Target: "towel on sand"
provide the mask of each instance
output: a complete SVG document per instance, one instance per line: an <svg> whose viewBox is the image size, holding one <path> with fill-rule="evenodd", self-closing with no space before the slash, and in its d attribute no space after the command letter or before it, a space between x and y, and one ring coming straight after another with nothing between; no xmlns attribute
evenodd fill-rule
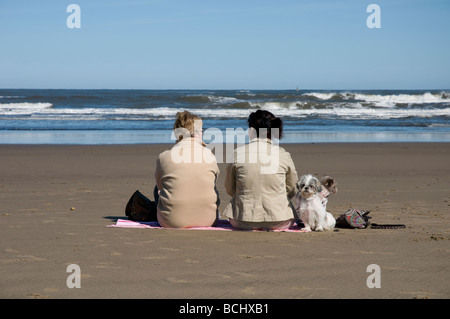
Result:
<svg viewBox="0 0 450 319"><path fill-rule="evenodd" d="M117 224L109 225L106 227L126 228L138 228L161 229L174 229L176 228L165 228L160 226L158 222L142 222L134 221L123 219L118 219L116 223ZM233 231L267 231L265 230L242 230L232 227L228 220L219 220L214 227L200 227L180 228L175 229L193 230L210 230ZM275 232L298 232L303 233L308 231L301 230L295 223L294 226L289 229L269 230Z"/></svg>

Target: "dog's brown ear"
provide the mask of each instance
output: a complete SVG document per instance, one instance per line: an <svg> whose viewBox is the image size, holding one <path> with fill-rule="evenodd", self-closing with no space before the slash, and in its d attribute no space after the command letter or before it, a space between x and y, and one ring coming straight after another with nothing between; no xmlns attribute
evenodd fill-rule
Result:
<svg viewBox="0 0 450 319"><path fill-rule="evenodd" d="M324 185L330 192L334 194L337 193L337 183L334 178L333 178L329 176L324 176L321 180L322 185Z"/></svg>
<svg viewBox="0 0 450 319"><path fill-rule="evenodd" d="M334 179L332 177L328 176L324 176L323 178L322 176L321 182L324 186L328 188L333 185L334 181Z"/></svg>

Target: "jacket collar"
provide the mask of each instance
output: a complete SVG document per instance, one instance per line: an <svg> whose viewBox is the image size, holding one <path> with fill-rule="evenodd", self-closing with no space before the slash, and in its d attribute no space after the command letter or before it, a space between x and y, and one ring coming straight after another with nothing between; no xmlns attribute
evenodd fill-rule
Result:
<svg viewBox="0 0 450 319"><path fill-rule="evenodd" d="M272 143L271 139L267 138L253 138L253 139L249 141L249 143L260 142L258 143L263 143L263 142L267 143L272 144Z"/></svg>
<svg viewBox="0 0 450 319"><path fill-rule="evenodd" d="M201 139L193 137L186 138L182 137L184 138L176 142L176 144L180 143L184 143L184 144L196 142L197 143L204 147L207 145Z"/></svg>

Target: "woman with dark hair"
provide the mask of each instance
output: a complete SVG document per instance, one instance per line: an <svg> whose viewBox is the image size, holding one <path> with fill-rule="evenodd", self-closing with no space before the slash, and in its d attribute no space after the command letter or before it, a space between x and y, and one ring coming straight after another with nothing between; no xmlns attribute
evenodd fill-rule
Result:
<svg viewBox="0 0 450 319"><path fill-rule="evenodd" d="M251 113L248 119L249 129L255 130L256 135L259 139L259 133L264 134L266 131L266 136L262 136L264 138L272 139L272 133L274 133L273 137L277 139L281 139L282 137L283 121L279 118L274 116L271 112L263 110L258 110L255 112Z"/></svg>
<svg viewBox="0 0 450 319"><path fill-rule="evenodd" d="M291 227L297 217L293 206L290 200L296 195L296 184L298 179L295 166L289 153L272 140L282 138L283 121L270 112L263 110L251 113L248 119L250 143L235 149L233 163L228 165L225 186L227 192L232 198L222 214L224 218L228 218L230 222L235 228L244 229L285 229Z"/></svg>

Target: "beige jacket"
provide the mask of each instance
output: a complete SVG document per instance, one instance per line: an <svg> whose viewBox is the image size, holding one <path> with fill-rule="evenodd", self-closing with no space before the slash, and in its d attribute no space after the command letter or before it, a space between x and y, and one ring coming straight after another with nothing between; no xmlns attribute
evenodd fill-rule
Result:
<svg viewBox="0 0 450 319"><path fill-rule="evenodd" d="M232 197L221 217L250 222L262 222L281 221L296 218L295 211L290 201L296 194L297 173L290 154L281 147L272 144L270 139L260 139L256 138L246 145L237 148L234 153L234 163L228 164L225 185L227 193Z"/></svg>
<svg viewBox="0 0 450 319"><path fill-rule="evenodd" d="M157 186L160 191L157 212L158 221L163 227L178 228L200 226L212 226L217 219L218 215L219 196L216 187L216 181L220 172L214 155L205 145L202 141L196 138L187 138L175 144L173 148L160 154L157 160L155 176Z"/></svg>

